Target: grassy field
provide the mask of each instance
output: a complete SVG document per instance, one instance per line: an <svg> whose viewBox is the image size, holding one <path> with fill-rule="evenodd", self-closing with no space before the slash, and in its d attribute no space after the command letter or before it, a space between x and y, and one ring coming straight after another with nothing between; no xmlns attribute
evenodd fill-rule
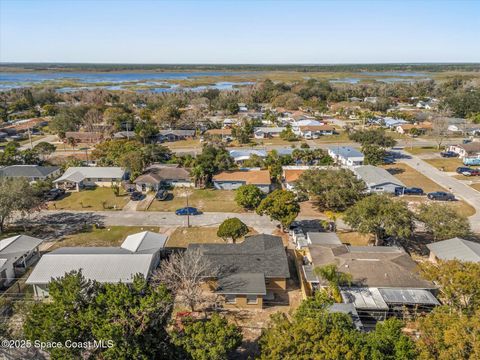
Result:
<svg viewBox="0 0 480 360"><path fill-rule="evenodd" d="M51 210L90 210L94 211L113 210L121 210L129 200L127 193L122 193L117 197L110 188L96 188L94 189L86 189L79 192L67 192L63 198L48 203L48 208Z"/></svg>
<svg viewBox="0 0 480 360"><path fill-rule="evenodd" d="M101 247L118 246L125 240L126 236L140 232L145 231L159 232L159 227L121 226L110 226L102 229L94 228L92 230L66 236L52 246L49 250L53 250L62 247L79 247L84 246Z"/></svg>
<svg viewBox="0 0 480 360"><path fill-rule="evenodd" d="M197 149L201 149L201 144L199 139L188 139L186 140L182 140L162 143L162 146L163 145L171 149L187 148L191 148L192 150Z"/></svg>
<svg viewBox="0 0 480 360"><path fill-rule="evenodd" d="M464 166L461 160L457 158L440 158L438 159L425 159L424 161L435 167L439 169L443 167L445 172L455 172L456 168L462 166Z"/></svg>
<svg viewBox="0 0 480 360"><path fill-rule="evenodd" d="M370 243L374 241L374 236L370 234L361 234L357 232L337 232L338 237L339 237L342 242L343 243L347 243L354 246L366 246Z"/></svg>
<svg viewBox="0 0 480 360"><path fill-rule="evenodd" d="M407 147L407 146L403 149L407 152L413 155L418 155L422 154L435 153L440 151L435 147L430 146L422 147Z"/></svg>
<svg viewBox="0 0 480 360"><path fill-rule="evenodd" d="M203 212L234 212L239 213L244 211L243 208L237 205L234 199L235 193L234 191L207 189L192 189L188 201L189 206L195 207ZM173 189L173 198L163 201L154 200L148 209L148 211L164 211L169 212L186 206L186 198L180 189Z"/></svg>
<svg viewBox="0 0 480 360"><path fill-rule="evenodd" d="M186 248L188 244L197 243L226 243L223 239L217 236L218 227L192 227L188 228L184 227L179 227L170 235L167 241L166 245L167 247L182 248ZM253 235L257 233L251 229L248 235ZM237 243L243 241L243 237L242 239L237 240Z"/></svg>
<svg viewBox="0 0 480 360"><path fill-rule="evenodd" d="M391 171L400 171L393 174L408 187L421 187L426 193L436 191L448 191L433 181L409 166L405 164L397 163L399 164L385 165L383 167ZM475 215L475 209L470 205L461 199L460 201L450 202L446 202L447 205L452 207L460 214L467 216ZM405 196L400 199L402 199L408 202L416 202L421 203L429 201L425 196Z"/></svg>
<svg viewBox="0 0 480 360"><path fill-rule="evenodd" d="M317 139L311 140L317 143L328 143L343 142L347 142L351 140L349 140L347 132L337 130L338 134L334 135L329 135L321 136Z"/></svg>

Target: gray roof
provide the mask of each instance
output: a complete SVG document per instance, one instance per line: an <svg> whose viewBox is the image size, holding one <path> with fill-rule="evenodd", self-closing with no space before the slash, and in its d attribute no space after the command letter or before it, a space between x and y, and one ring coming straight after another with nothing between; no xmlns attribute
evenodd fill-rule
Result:
<svg viewBox="0 0 480 360"><path fill-rule="evenodd" d="M456 237L451 239L446 240L433 243L427 245L430 251L434 253L436 257L442 260L452 260L456 259L461 261L470 262L480 262L480 243L473 242Z"/></svg>
<svg viewBox="0 0 480 360"><path fill-rule="evenodd" d="M356 309L354 305L349 303L335 303L327 307L327 311L331 313L341 313L349 315L351 317L354 324L357 329L357 330L361 330L363 327L363 325L360 319Z"/></svg>
<svg viewBox="0 0 480 360"><path fill-rule="evenodd" d="M331 146L327 148L327 149L335 155L338 156L345 158L363 158L364 154L354 148L346 146Z"/></svg>
<svg viewBox="0 0 480 360"><path fill-rule="evenodd" d="M232 158L236 159L243 158L247 159L252 155L256 155L262 157L266 157L268 153L264 150L258 149L245 149L243 150L230 150L229 154Z"/></svg>
<svg viewBox="0 0 480 360"><path fill-rule="evenodd" d="M309 241L312 245L325 245L329 244L336 245L341 245L342 243L339 238L337 234L333 232L307 232L307 237Z"/></svg>
<svg viewBox="0 0 480 360"><path fill-rule="evenodd" d="M263 273L237 273L231 275L220 278L218 282L218 287L216 292L223 294L230 294L253 295L266 295L265 277Z"/></svg>
<svg viewBox="0 0 480 360"><path fill-rule="evenodd" d="M354 288L349 287L347 288L341 288L341 295L345 303L354 305L356 309L383 310L388 310L388 306L377 288L364 288L366 287Z"/></svg>
<svg viewBox="0 0 480 360"><path fill-rule="evenodd" d="M343 245L313 245L309 246L310 255L314 266L323 266L329 264L337 264L339 271L351 274L353 278L353 285L365 287L412 288L428 289L435 288L432 282L422 279L419 275L416 263L411 258L402 248L397 247L375 246L349 246ZM323 283L322 278L319 282Z"/></svg>
<svg viewBox="0 0 480 360"><path fill-rule="evenodd" d="M157 165L149 167L146 172L135 179L134 182L135 183L159 184L163 181L171 180L172 181L190 181L191 179L189 170L178 166L178 164L175 164L177 166L172 166L173 164L168 164L166 165Z"/></svg>
<svg viewBox="0 0 480 360"><path fill-rule="evenodd" d="M160 130L159 133L160 135L165 136L169 135L170 134L177 136L191 136L195 135L195 130L180 130L177 129L173 130Z"/></svg>
<svg viewBox="0 0 480 360"><path fill-rule="evenodd" d="M25 235L18 235L0 240L0 268L7 264L15 262L19 258L25 254L33 250L40 245L44 241L41 239Z"/></svg>
<svg viewBox="0 0 480 360"><path fill-rule="evenodd" d="M164 247L167 237L166 235L161 234L148 231L138 233L127 236L120 248L128 250L132 252L141 253L141 252L146 253L155 252Z"/></svg>
<svg viewBox="0 0 480 360"><path fill-rule="evenodd" d="M359 178L365 182L368 187L378 186L384 184L389 184L389 183L397 185L400 187L406 186L397 178L391 174L385 169L370 165L363 165L363 166L354 167L353 171Z"/></svg>
<svg viewBox="0 0 480 360"><path fill-rule="evenodd" d="M50 166L28 165L13 165L11 166L7 166L0 169L0 176L9 177L24 177L28 178L47 177L58 171L61 168L54 166Z"/></svg>
<svg viewBox="0 0 480 360"><path fill-rule="evenodd" d="M254 133L260 132L269 133L279 133L285 130L287 128L285 127L255 127L254 129Z"/></svg>
<svg viewBox="0 0 480 360"><path fill-rule="evenodd" d="M190 244L187 250L196 249L200 249L203 255L209 259L214 268L219 268L232 273L262 273L267 278L289 278L290 276L287 257L281 237L264 234L251 236L246 237L243 243L235 244Z"/></svg>
<svg viewBox="0 0 480 360"><path fill-rule="evenodd" d="M67 181L76 183L82 181L87 178L94 178L117 179L122 179L125 173L123 169L119 167L69 167L62 176L53 182L63 182Z"/></svg>

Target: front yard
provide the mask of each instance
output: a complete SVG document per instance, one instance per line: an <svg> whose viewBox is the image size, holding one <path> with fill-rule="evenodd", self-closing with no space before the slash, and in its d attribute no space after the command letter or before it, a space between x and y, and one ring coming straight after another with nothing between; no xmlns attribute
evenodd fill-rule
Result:
<svg viewBox="0 0 480 360"><path fill-rule="evenodd" d="M455 172L457 168L461 166L465 166L462 161L458 158L440 158L436 159L425 159L424 161L435 167L439 169L443 168L443 171L450 172Z"/></svg>
<svg viewBox="0 0 480 360"><path fill-rule="evenodd" d="M169 237L166 244L166 247L179 248L186 248L189 244L196 243L226 243L223 239L217 236L218 227L178 227ZM248 235L253 235L257 233L251 229ZM237 243L242 242L244 238L237 240Z"/></svg>
<svg viewBox="0 0 480 360"><path fill-rule="evenodd" d="M431 146L415 147L411 147L407 146L403 149L407 152L413 155L430 154L437 153L441 151L442 150L438 150L437 147Z"/></svg>
<svg viewBox="0 0 480 360"><path fill-rule="evenodd" d="M234 199L235 195L235 191L208 189L175 189L169 192L174 195L170 195L168 199L163 201L155 200L153 201L147 211L157 211L170 212L186 206L187 201L185 192L189 192L190 194L188 198L188 206L195 207L203 212L232 212L237 213L244 212L243 208L237 205Z"/></svg>
<svg viewBox="0 0 480 360"><path fill-rule="evenodd" d="M93 211L114 210L120 210L129 202L129 195L121 192L119 196L116 196L111 188L96 188L94 189L85 189L78 192L67 192L62 198L48 203L48 210L89 210Z"/></svg>

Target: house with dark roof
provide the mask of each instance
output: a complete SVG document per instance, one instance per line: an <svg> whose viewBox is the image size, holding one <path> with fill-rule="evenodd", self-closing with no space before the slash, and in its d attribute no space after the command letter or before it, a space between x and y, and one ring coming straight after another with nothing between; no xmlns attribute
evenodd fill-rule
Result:
<svg viewBox="0 0 480 360"><path fill-rule="evenodd" d="M430 251L429 261L435 262L439 260L447 261L452 260L458 260L464 262L473 262L480 263L480 243L470 241L456 237L454 238L427 244L427 247Z"/></svg>
<svg viewBox="0 0 480 360"><path fill-rule="evenodd" d="M448 149L448 150L453 152L459 155L460 158L471 157L478 157L480 154L480 142L478 141L472 141L472 142L464 144L450 145Z"/></svg>
<svg viewBox="0 0 480 360"><path fill-rule="evenodd" d="M319 239L315 242L313 238L312 244L308 246L304 260L303 271L302 275L307 283L310 292L314 292L329 286L328 282L315 274L315 268L331 264L336 264L338 271L351 275L352 280L350 284L342 284L341 291L343 302L353 304L364 325L373 325L376 321L385 319L392 316L401 316L407 311L415 312L422 311L426 312L440 304L434 295L436 288L433 283L422 278L419 273L417 265L413 260L402 248L393 246L351 246L338 243L329 239Z"/></svg>
<svg viewBox="0 0 480 360"><path fill-rule="evenodd" d="M160 260L160 253L164 247L167 238L166 235L145 231L140 233L129 235L119 247L66 247L57 249L42 256L25 283L33 286L35 297L39 298L48 297L48 283L53 279L65 276L68 272L81 270L84 278L102 283L132 283L135 275L140 274L147 279L158 265Z"/></svg>
<svg viewBox="0 0 480 360"><path fill-rule="evenodd" d="M54 166L25 165L11 165L11 166L0 167L0 177L15 178L22 178L26 179L30 182L41 180L45 180L49 178L57 177L61 171L60 167Z"/></svg>
<svg viewBox="0 0 480 360"><path fill-rule="evenodd" d="M39 250L39 245L44 241L41 239L25 235L18 235L1 240L0 241L0 288L3 288L9 285L16 278L20 276L40 257Z"/></svg>
<svg viewBox="0 0 480 360"><path fill-rule="evenodd" d="M159 142L171 142L180 140L191 139L195 137L195 130L175 130L169 129L171 130L160 130L156 140Z"/></svg>
<svg viewBox="0 0 480 360"><path fill-rule="evenodd" d="M287 280L290 276L287 257L282 239L277 236L261 234L247 237L242 243L232 244L189 244L187 251L195 251L199 250L202 256L206 257L211 266L212 274L205 279L206 289L219 295L219 304L227 308L261 309L265 302L274 300L286 291L287 285Z"/></svg>
<svg viewBox="0 0 480 360"><path fill-rule="evenodd" d="M179 187L193 187L194 185L191 178L189 170L181 167L177 164L154 164L147 168L144 173L135 179L134 182L138 191L157 191L162 187L168 186Z"/></svg>

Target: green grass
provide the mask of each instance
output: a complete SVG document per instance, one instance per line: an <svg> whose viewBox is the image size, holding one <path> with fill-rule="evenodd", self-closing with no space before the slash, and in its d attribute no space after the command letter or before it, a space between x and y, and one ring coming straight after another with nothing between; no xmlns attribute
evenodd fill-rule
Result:
<svg viewBox="0 0 480 360"><path fill-rule="evenodd" d="M105 228L92 228L91 230L70 235L64 237L53 245L49 250L53 250L62 247L103 247L118 246L125 240L126 236L140 232L145 231L159 232L159 227L137 226L110 226Z"/></svg>
<svg viewBox="0 0 480 360"><path fill-rule="evenodd" d="M404 150L409 153L413 155L415 155L431 153L439 152L440 150L439 151L436 147L430 146L427 146L423 147L405 147Z"/></svg>
<svg viewBox="0 0 480 360"><path fill-rule="evenodd" d="M51 210L90 210L94 211L113 210L121 210L129 200L127 193L122 193L117 198L111 188L103 188L99 187L94 189L86 189L79 192L67 192L62 199L53 201L48 204L48 208Z"/></svg>
<svg viewBox="0 0 480 360"><path fill-rule="evenodd" d="M346 142L350 141L349 136L348 138L348 133L344 131L340 131L337 129L338 134L332 135L327 135L321 136L317 139L310 140L319 143L329 143L342 142Z"/></svg>
<svg viewBox="0 0 480 360"><path fill-rule="evenodd" d="M203 212L235 212L237 213L244 212L243 208L237 205L234 199L235 192L233 191L208 189L190 189L191 194L188 200L188 205L196 208ZM183 194L183 190L179 189L175 189L170 193L173 193L173 199L166 200L164 201L154 200L148 209L148 211L163 211L167 212L174 211L179 208L186 206L186 198Z"/></svg>

